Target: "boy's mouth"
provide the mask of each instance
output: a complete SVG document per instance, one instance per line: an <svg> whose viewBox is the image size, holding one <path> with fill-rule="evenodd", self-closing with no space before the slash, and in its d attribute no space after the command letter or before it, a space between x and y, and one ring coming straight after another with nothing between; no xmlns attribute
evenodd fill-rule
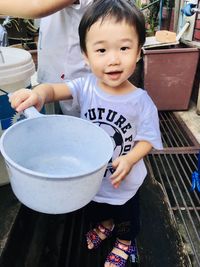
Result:
<svg viewBox="0 0 200 267"><path fill-rule="evenodd" d="M111 79L115 80L119 78L121 76L122 72L123 71L112 71L110 72L106 72L106 76L107 74Z"/></svg>

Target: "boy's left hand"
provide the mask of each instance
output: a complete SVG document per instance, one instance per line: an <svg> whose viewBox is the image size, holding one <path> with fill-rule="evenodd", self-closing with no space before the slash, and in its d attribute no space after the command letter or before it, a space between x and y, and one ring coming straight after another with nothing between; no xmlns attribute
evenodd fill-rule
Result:
<svg viewBox="0 0 200 267"><path fill-rule="evenodd" d="M118 188L119 187L121 182L125 179L127 175L130 171L132 167L132 164L128 159L126 155L122 156L121 156L115 159L112 164L113 168L116 169L114 173L110 176L111 182L114 188Z"/></svg>

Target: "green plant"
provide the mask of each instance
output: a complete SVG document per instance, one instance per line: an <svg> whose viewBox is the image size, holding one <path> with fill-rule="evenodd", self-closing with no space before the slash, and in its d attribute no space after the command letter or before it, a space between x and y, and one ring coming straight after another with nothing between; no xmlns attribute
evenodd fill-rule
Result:
<svg viewBox="0 0 200 267"><path fill-rule="evenodd" d="M137 7L141 8L142 7L141 0L135 0L135 3Z"/></svg>
<svg viewBox="0 0 200 267"><path fill-rule="evenodd" d="M158 15L160 7L160 1L158 0L149 0L148 3L144 4L144 1L143 4L141 0L137 0L139 1L135 1L136 5L141 8L145 17L146 24L147 36L149 36L154 35L156 30L157 30L158 22Z"/></svg>

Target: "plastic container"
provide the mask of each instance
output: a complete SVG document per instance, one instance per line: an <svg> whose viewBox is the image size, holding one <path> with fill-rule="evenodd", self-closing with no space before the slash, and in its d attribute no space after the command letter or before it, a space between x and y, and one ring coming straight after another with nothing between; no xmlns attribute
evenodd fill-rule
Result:
<svg viewBox="0 0 200 267"><path fill-rule="evenodd" d="M27 51L21 49L8 47L0 47L1 52L0 67L0 88L9 93L10 93L18 89L30 86L31 82L31 77L35 72L35 66L33 62L31 54ZM0 91L0 137L3 132L6 129L14 123L18 118L15 111L11 108L7 95ZM0 185L8 184L8 178L3 161L1 154L0 155Z"/></svg>
<svg viewBox="0 0 200 267"><path fill-rule="evenodd" d="M108 163L113 153L113 142L109 135L100 127L89 121L71 116L57 115L42 115L33 107L24 110L24 114L27 118L10 127L3 133L0 143L0 149L6 162L13 191L18 199L24 204L30 208L37 211L50 214L58 214L70 212L79 209L89 203L96 194L100 186Z"/></svg>
<svg viewBox="0 0 200 267"><path fill-rule="evenodd" d="M196 48L187 48L173 48L149 50L144 50L144 87L147 91L153 100L159 110L186 110L188 109L194 81L199 55L199 50Z"/></svg>

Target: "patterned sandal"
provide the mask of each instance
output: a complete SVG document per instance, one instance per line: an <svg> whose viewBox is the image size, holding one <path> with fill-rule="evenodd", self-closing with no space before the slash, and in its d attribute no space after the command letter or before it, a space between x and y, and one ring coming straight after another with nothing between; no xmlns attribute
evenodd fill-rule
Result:
<svg viewBox="0 0 200 267"><path fill-rule="evenodd" d="M128 259L128 258L126 259L117 254L113 252L110 252L107 257L105 262L111 263L115 265L117 267L125 267L126 263ZM129 256L133 254L136 254L136 249L135 245L126 245L122 243L118 240L116 240L116 241L113 248L116 248L122 251Z"/></svg>
<svg viewBox="0 0 200 267"><path fill-rule="evenodd" d="M89 240L90 240L94 247L93 248L95 249L99 247L101 243L104 239L101 239L97 232L96 232L95 229L91 230L86 234L86 239ZM96 226L96 230L97 228L104 236L105 234L105 239L109 237L109 235L110 237L114 228L114 225L111 230L105 227L101 224L99 224Z"/></svg>

